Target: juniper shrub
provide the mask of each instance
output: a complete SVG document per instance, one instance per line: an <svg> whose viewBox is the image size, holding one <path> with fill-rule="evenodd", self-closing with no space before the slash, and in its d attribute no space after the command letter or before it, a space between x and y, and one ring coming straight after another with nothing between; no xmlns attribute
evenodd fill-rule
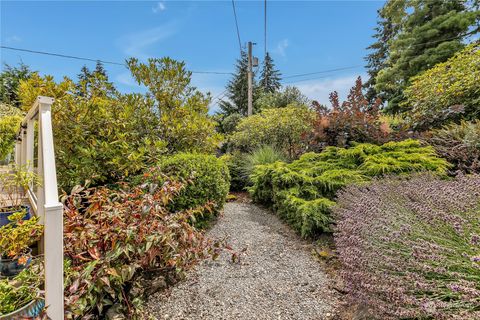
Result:
<svg viewBox="0 0 480 320"><path fill-rule="evenodd" d="M406 174L417 171L432 171L444 175L449 165L445 160L437 157L433 148L429 146L422 146L418 140L406 140L401 142L390 142L380 146L369 144L360 144L348 149L333 147L327 147L322 153L308 153L301 156L299 160L290 163L278 162L268 165L256 166L251 177L253 185L249 190L254 201L269 205L296 230L304 237L312 236L325 231L331 231L331 227L334 222L330 214L330 209L335 203L336 192L347 185L354 183L364 183L376 176L388 174Z"/></svg>

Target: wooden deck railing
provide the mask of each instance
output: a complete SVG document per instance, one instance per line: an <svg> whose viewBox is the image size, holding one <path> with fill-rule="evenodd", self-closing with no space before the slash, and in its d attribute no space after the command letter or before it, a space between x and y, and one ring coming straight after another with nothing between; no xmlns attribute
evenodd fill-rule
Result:
<svg viewBox="0 0 480 320"><path fill-rule="evenodd" d="M25 167L29 170L36 170L41 182L35 191L32 185L27 192L28 199L34 212L39 217L40 223L44 224L44 234L40 248L44 255L45 271L45 297L47 309L47 315L53 320L60 320L64 317L63 274L63 207L58 198L58 192L51 115L51 107L55 99L39 96L23 120L15 150L15 161L17 165ZM35 132L37 128L37 144L38 150L35 159ZM34 160L37 160L36 169Z"/></svg>

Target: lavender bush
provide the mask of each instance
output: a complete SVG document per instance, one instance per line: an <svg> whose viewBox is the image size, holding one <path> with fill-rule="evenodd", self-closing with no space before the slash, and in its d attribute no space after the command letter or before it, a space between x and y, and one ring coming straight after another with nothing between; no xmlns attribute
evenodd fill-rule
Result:
<svg viewBox="0 0 480 320"><path fill-rule="evenodd" d="M339 194L337 206L333 212L339 217L334 240L343 266L342 274L351 298L357 303L368 307L373 318L384 319L480 319L480 176L462 176L450 181L440 180L430 175L420 175L408 180L391 178L374 182L366 186L349 186Z"/></svg>

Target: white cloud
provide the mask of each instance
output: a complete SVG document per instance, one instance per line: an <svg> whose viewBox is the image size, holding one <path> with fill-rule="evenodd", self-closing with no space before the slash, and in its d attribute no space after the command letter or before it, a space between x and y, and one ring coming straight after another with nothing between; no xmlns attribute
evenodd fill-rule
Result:
<svg viewBox="0 0 480 320"><path fill-rule="evenodd" d="M286 50L289 46L289 40L287 39L283 39L277 43L277 46L271 51L274 53L282 57L286 57Z"/></svg>
<svg viewBox="0 0 480 320"><path fill-rule="evenodd" d="M159 1L161 2L158 2L156 6L152 8L153 13L155 13L155 14L163 11L166 10L166 5L164 1Z"/></svg>
<svg viewBox="0 0 480 320"><path fill-rule="evenodd" d="M140 86L133 78L130 72L126 71L116 76L115 79L118 82L125 85L133 87L138 87Z"/></svg>
<svg viewBox="0 0 480 320"><path fill-rule="evenodd" d="M19 36L15 35L8 37L5 39L6 44L7 43L17 43L22 41L22 40Z"/></svg>
<svg viewBox="0 0 480 320"><path fill-rule="evenodd" d="M129 56L136 57L142 59L148 58L148 54L144 51L149 47L170 37L176 33L178 29L178 22L173 21L158 27L134 33L129 34L125 36L120 39L120 43L123 48L125 54Z"/></svg>
<svg viewBox="0 0 480 320"><path fill-rule="evenodd" d="M328 78L295 83L289 84L295 86L304 94L311 99L315 100L324 105L330 106L329 98L329 94L334 91L337 91L339 95L340 101L342 101L346 99L350 90L355 84L356 79L360 75L356 74L334 78ZM365 74L361 74L362 80L367 78Z"/></svg>

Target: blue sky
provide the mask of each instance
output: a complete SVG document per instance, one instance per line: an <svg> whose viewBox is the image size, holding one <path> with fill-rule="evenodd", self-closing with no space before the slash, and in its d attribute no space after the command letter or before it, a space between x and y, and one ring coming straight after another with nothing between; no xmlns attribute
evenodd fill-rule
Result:
<svg viewBox="0 0 480 320"><path fill-rule="evenodd" d="M240 55L231 1L153 1L149 2L109 1L33 1L1 1L1 44L5 46L120 62L132 56L142 59L166 56L185 61L189 70L229 72L233 70L235 59ZM372 43L372 35L376 22L377 10L383 5L383 1L268 1L267 48L284 76L348 67L355 67L347 70L283 80L298 87L309 97L324 103L328 101L328 93L336 89L344 97L358 75L365 76L363 57L368 53L365 48ZM50 74L59 80L64 76L75 77L83 65L94 67L95 63L13 51L1 49L1 62L13 65L21 61L43 74ZM236 5L241 42L253 41L257 43L253 53L261 59L264 49L263 1L246 1L237 0ZM229 75L193 74L193 82L201 91L210 91L214 97L222 92L228 79ZM134 82L125 67L106 64L106 68L111 78L120 90L126 92L143 91Z"/></svg>

